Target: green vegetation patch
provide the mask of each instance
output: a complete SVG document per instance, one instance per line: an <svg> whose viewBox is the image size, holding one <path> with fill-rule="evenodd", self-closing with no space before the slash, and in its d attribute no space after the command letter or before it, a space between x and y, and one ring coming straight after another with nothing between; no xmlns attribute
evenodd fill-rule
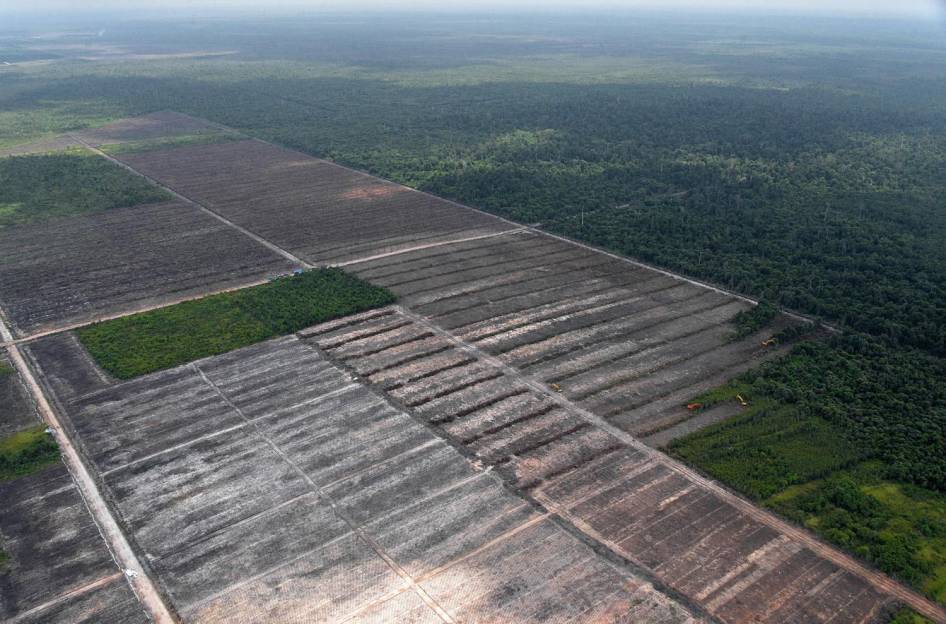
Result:
<svg viewBox="0 0 946 624"><path fill-rule="evenodd" d="M58 461L60 456L58 446L49 434L45 432L46 426L40 425L13 434L0 440L0 481L4 481L30 474Z"/></svg>
<svg viewBox="0 0 946 624"><path fill-rule="evenodd" d="M14 369L11 366L4 362L0 362L0 376L4 376L9 375L14 373Z"/></svg>
<svg viewBox="0 0 946 624"><path fill-rule="evenodd" d="M53 154L14 156L0 159L0 228L44 220L56 217L80 214L167 200L171 197L158 187L110 162L83 150L71 150Z"/></svg>
<svg viewBox="0 0 946 624"><path fill-rule="evenodd" d="M782 406L772 398L754 394L751 385L737 383L700 398L705 406L721 402L725 397L734 400L737 393L751 404L743 413L672 443L668 448L675 456L704 470L754 499L765 499L791 486L822 477L859 460L861 456L847 444L841 431L822 419L813 416L802 417L792 408Z"/></svg>
<svg viewBox="0 0 946 624"><path fill-rule="evenodd" d="M842 471L826 479L791 488L764 501L765 505L816 532L828 540L870 562L882 570L912 585L938 601L946 603L946 495L915 486L884 480L880 464L866 463L849 470Z"/></svg>
<svg viewBox="0 0 946 624"><path fill-rule="evenodd" d="M736 329L731 337L732 342L746 337L756 332L769 325L779 313L777 307L767 302L762 301L750 309L739 312L733 319Z"/></svg>
<svg viewBox="0 0 946 624"><path fill-rule="evenodd" d="M111 155L138 153L170 148L221 143L243 139L247 137L235 132L221 132L216 132L193 134L162 138L111 144L100 147L102 151Z"/></svg>
<svg viewBox="0 0 946 624"><path fill-rule="evenodd" d="M890 623L891 624L934 624L933 622L912 610L905 607L896 613Z"/></svg>
<svg viewBox="0 0 946 624"><path fill-rule="evenodd" d="M696 399L707 406L742 397L749 405L739 415L670 443L669 452L873 564L946 604L946 440L942 432L946 430L946 366L942 359L895 347L861 335L844 335L826 341L799 344L788 357L765 365Z"/></svg>
<svg viewBox="0 0 946 624"><path fill-rule="evenodd" d="M275 337L292 333L314 324L393 303L395 296L385 289L377 287L335 268L310 271L289 277L280 278L266 284L212 296L89 326L78 331L79 338L100 366L119 379L126 379L175 366L201 358L219 354Z"/></svg>

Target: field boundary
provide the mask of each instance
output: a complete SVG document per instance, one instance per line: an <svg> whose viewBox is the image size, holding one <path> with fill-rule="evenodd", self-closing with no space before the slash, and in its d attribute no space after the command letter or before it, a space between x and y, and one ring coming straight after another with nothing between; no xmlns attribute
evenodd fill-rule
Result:
<svg viewBox="0 0 946 624"><path fill-rule="evenodd" d="M192 206L245 235L291 262L304 268L314 268L314 266L288 251L224 217L216 212L160 183L156 180L140 172L116 159L110 155L73 134L68 134L69 137L78 142L84 147L101 157L142 178L171 194L176 198Z"/></svg>

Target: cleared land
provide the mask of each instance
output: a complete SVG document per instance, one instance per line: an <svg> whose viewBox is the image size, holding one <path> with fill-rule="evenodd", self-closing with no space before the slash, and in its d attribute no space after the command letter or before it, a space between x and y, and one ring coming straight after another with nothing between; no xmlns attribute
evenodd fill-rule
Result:
<svg viewBox="0 0 946 624"><path fill-rule="evenodd" d="M779 347L761 347L761 342L792 322L784 317L742 339L732 341L734 316L752 306L735 298L544 235L516 233L495 238L440 247L352 265L347 269L396 293L404 306L524 374L559 390L564 397L638 436L665 428L693 416L682 407L689 399L783 350Z"/></svg>
<svg viewBox="0 0 946 624"><path fill-rule="evenodd" d="M458 239L513 229L511 225L500 220L407 188L315 158L258 141L234 141L221 143L116 155L124 163L245 228L314 264L334 263L452 239Z"/></svg>
<svg viewBox="0 0 946 624"><path fill-rule="evenodd" d="M77 346L57 336L30 345L29 351L39 368L61 384L57 392L73 432L102 477L123 522L147 558L175 608L189 622L262 622L303 620L325 622L539 622L695 622L690 612L628 569L605 558L505 487L497 476L479 468L412 417L394 407L296 337L283 338L123 383L83 383L96 377L85 360L85 373L74 372L79 360L63 367L63 351ZM56 373L68 369L75 384Z"/></svg>
<svg viewBox="0 0 946 624"><path fill-rule="evenodd" d="M22 623L75 624L144 624L149 621L114 562L72 480L56 454L54 461L33 464L31 473L0 481L0 553L0 619ZM22 400L15 403L0 403L0 437L6 437L8 432L25 427L42 430L30 403ZM15 375L0 376L0 383L15 384L16 397L26 395ZM11 439L7 437L0 445L4 454Z"/></svg>
<svg viewBox="0 0 946 624"><path fill-rule="evenodd" d="M0 302L20 336L69 323L93 321L102 315L127 312L212 290L256 282L270 275L284 273L295 267L277 254L180 200L120 209L0 230Z"/></svg>
<svg viewBox="0 0 946 624"><path fill-rule="evenodd" d="M36 423L37 421L34 408L28 395L11 363L4 352L0 351L0 438L4 437Z"/></svg>
<svg viewBox="0 0 946 624"><path fill-rule="evenodd" d="M724 622L870 622L882 618L894 601L863 579L825 558L825 548L802 542L773 519L750 514L731 497L709 487L663 455L629 443L599 425L560 394L548 390L497 359L438 332L429 322L389 309L309 329L303 335L458 444L555 513L697 603Z"/></svg>

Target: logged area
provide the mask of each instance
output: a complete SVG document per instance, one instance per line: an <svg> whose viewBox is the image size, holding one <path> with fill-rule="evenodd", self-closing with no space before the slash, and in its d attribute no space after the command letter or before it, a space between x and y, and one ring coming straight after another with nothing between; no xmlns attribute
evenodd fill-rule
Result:
<svg viewBox="0 0 946 624"><path fill-rule="evenodd" d="M824 558L817 545L804 543L769 518L754 515L725 492L702 481L662 455L629 438L617 436L567 398L483 351L441 333L428 321L397 312L383 311L364 315L357 322L331 323L302 332L303 336L470 453L483 464L590 537L645 570L722 622L871 622L884 616L893 602L865 580Z"/></svg>
<svg viewBox="0 0 946 624"><path fill-rule="evenodd" d="M72 478L61 461L57 443L37 417L17 374L0 361L0 399L14 399L0 402L0 521L0 620L21 624L64 624L112 622L124 624L145 624L149 621L113 560Z"/></svg>
<svg viewBox="0 0 946 624"><path fill-rule="evenodd" d="M86 448L124 522L148 558L161 586L184 621L197 623L299 621L328 622L443 622L444 615L457 621L605 621L621 615L622 621L687 624L704 621L629 569L606 558L504 487L496 475L485 471L403 411L383 399L293 335L124 383L83 384L89 364L68 367L74 382L59 386L70 424ZM54 376L67 345L54 336L29 347L39 366Z"/></svg>
<svg viewBox="0 0 946 624"><path fill-rule="evenodd" d="M91 322L109 314L126 313L215 290L258 282L268 276L287 272L296 267L280 256L189 205L176 201L117 209L0 230L0 303L17 331L23 335L74 323Z"/></svg>
<svg viewBox="0 0 946 624"><path fill-rule="evenodd" d="M440 242L484 235L511 229L515 226L437 198L324 161L258 141L234 141L139 153L117 154L121 160L141 172L312 263L333 263Z"/></svg>
<svg viewBox="0 0 946 624"><path fill-rule="evenodd" d="M77 332L80 340L102 368L119 379L126 379L246 346L271 338L292 333L313 324L393 303L395 297L383 288L373 286L338 269L321 269L280 278L265 284L182 303L85 327Z"/></svg>
<svg viewBox="0 0 946 624"><path fill-rule="evenodd" d="M168 200L169 194L119 167L86 151L77 150L61 153L0 158L0 232L13 226L81 214Z"/></svg>
<svg viewBox="0 0 946 624"><path fill-rule="evenodd" d="M456 244L353 264L349 270L394 292L405 306L465 341L513 367L628 432L639 436L676 424L692 415L680 407L690 398L783 351L786 345L761 346L781 329L800 324L781 315L741 336L733 322L752 307L749 302L547 236L530 233L514 233L490 239ZM424 348L424 341L411 334L397 331L384 334L387 340L405 343L384 357Z"/></svg>

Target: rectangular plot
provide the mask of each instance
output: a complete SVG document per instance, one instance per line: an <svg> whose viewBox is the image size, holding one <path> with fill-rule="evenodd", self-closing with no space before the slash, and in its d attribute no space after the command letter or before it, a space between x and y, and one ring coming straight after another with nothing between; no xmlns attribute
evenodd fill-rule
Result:
<svg viewBox="0 0 946 624"><path fill-rule="evenodd" d="M342 391L293 409L282 410L260 419L258 426L317 486L324 487L390 459L432 443L436 440L434 436L406 415L392 408L360 386L352 385Z"/></svg>
<svg viewBox="0 0 946 624"><path fill-rule="evenodd" d="M474 265L487 259L499 255L505 257L510 253L524 253L531 250L549 247L548 239L526 232L511 231L500 236L469 241L455 242L436 247L432 247L352 264L349 269L364 279L373 280L393 278L399 275L409 275L430 269L444 271L450 271L454 267L462 268L461 263Z"/></svg>
<svg viewBox="0 0 946 624"><path fill-rule="evenodd" d="M349 622L353 624L388 624L394 622L401 624L443 624L442 618L413 590L404 590L392 598L372 604L355 614Z"/></svg>
<svg viewBox="0 0 946 624"><path fill-rule="evenodd" d="M293 336L289 336L281 339L270 341L197 363L196 367L205 374L207 378L246 418L251 420L315 400L327 393L351 384L351 377L329 363L313 349Z"/></svg>
<svg viewBox="0 0 946 624"><path fill-rule="evenodd" d="M723 344L716 349L699 354L690 359L683 360L665 367L656 374L608 387L606 391L584 397L578 402L584 407L602 416L609 416L631 410L713 374L734 365L751 360L760 350L758 340L748 340L737 343Z"/></svg>
<svg viewBox="0 0 946 624"><path fill-rule="evenodd" d="M542 522L456 564L422 583L422 587L458 621L473 623L514 622L525 624L550 621L561 622L638 622L642 621L691 622L691 615L642 582L624 575L593 555L589 548L548 522ZM641 619L641 613L652 613L646 620Z"/></svg>
<svg viewBox="0 0 946 624"><path fill-rule="evenodd" d="M365 525L365 531L374 539L412 576L417 577L445 565L518 527L536 516L536 512L523 500L509 493L490 475L484 474L477 478L398 510L384 518Z"/></svg>
<svg viewBox="0 0 946 624"><path fill-rule="evenodd" d="M456 391L420 404L415 409L415 413L432 422L443 422L457 419L512 396L528 392L527 387L512 379L503 376L484 380L469 386L462 386Z"/></svg>
<svg viewBox="0 0 946 624"><path fill-rule="evenodd" d="M415 311L429 317L435 318L452 313L462 311L525 294L549 290L567 284L573 284L586 281L598 277L596 268L608 265L605 261L598 260L587 266L557 270L535 271L533 275L517 279L505 280L496 279L492 284L470 289L458 289L443 297L431 302L415 302L409 300L405 302Z"/></svg>
<svg viewBox="0 0 946 624"><path fill-rule="evenodd" d="M11 558L0 569L0 615L4 620L34 608L62 594L82 587L118 571L81 497L64 465L58 462L42 471L10 481L0 483L0 531L3 537L3 548Z"/></svg>
<svg viewBox="0 0 946 624"><path fill-rule="evenodd" d="M275 570L301 555L323 548L330 543L350 534L350 528L333 513L329 505L319 500L315 494L310 492L299 497L189 542L182 547L156 560L152 565L158 573L166 590L180 610L184 610L229 588Z"/></svg>
<svg viewBox="0 0 946 624"><path fill-rule="evenodd" d="M465 366L451 368L424 378L416 382L407 383L396 389L390 391L391 396L408 406L417 406L471 386L502 376L503 372L492 365L477 361Z"/></svg>
<svg viewBox="0 0 946 624"><path fill-rule="evenodd" d="M509 324L513 326L552 316L559 309L566 310L590 297L619 296L626 286L641 281L641 273L632 271L622 272L609 275L581 277L581 272L571 272L573 281L525 292L521 294L484 302L480 305L448 313L435 317L440 326L452 330L465 339L477 336L482 332L492 333L494 325L499 324L501 328Z"/></svg>
<svg viewBox="0 0 946 624"><path fill-rule="evenodd" d="M504 314L497 314L485 320L465 324L454 329L459 337L468 341L480 340L538 322L559 318L564 315L579 313L584 310L617 303L630 297L629 290L613 284L611 280L600 279L582 283L576 286L569 286L567 292L557 291L543 292L529 300L532 306L514 310ZM450 320L457 322L457 314L449 315ZM483 313L482 310L467 311L467 315L477 312ZM519 301L519 297L503 303ZM444 319L440 318L437 323L442 323Z"/></svg>
<svg viewBox="0 0 946 624"><path fill-rule="evenodd" d="M548 398L528 392L513 395L466 414L461 419L447 422L441 424L442 429L454 439L467 443L489 433L489 432L509 425L524 418L537 413L544 413L553 407L554 403Z"/></svg>
<svg viewBox="0 0 946 624"><path fill-rule="evenodd" d="M468 444L468 448L489 464L503 461L514 455L520 455L555 440L585 424L584 420L566 410L558 408L550 410L530 418L521 419L498 431L481 437Z"/></svg>
<svg viewBox="0 0 946 624"><path fill-rule="evenodd" d="M0 438L38 423L39 420L31 399L22 383L19 375L6 355L5 350L0 350Z"/></svg>
<svg viewBox="0 0 946 624"><path fill-rule="evenodd" d="M228 624L238 617L241 624L268 624L272 622L339 622L382 597L405 587L406 583L361 539L350 533L318 549L287 561L284 565L266 574L233 586L223 593L190 607L182 613L187 621L196 624Z"/></svg>
<svg viewBox="0 0 946 624"><path fill-rule="evenodd" d="M314 263L336 262L409 248L421 241L429 243L503 231L514 227L497 219L419 192L295 152L257 141L234 141L119 156L130 166L220 213L242 226Z"/></svg>
<svg viewBox="0 0 946 624"><path fill-rule="evenodd" d="M449 349L402 364L383 369L369 375L370 382L388 390L400 387L405 384L418 381L426 377L452 368L465 366L476 361L472 355L453 349Z"/></svg>
<svg viewBox="0 0 946 624"><path fill-rule="evenodd" d="M600 340L632 333L671 319L715 306L719 303L712 295L695 291L691 287L675 285L660 291L626 300L619 305L567 318L561 321L551 320L492 337L477 344L482 348L502 356L503 360L513 365L526 367L567 353L574 349Z"/></svg>
<svg viewBox="0 0 946 624"><path fill-rule="evenodd" d="M243 420L190 366L150 375L144 378L109 388L76 403L71 411L70 420L99 470L105 472L125 465L178 445L185 444L211 433L243 424Z"/></svg>
<svg viewBox="0 0 946 624"><path fill-rule="evenodd" d="M685 361L723 346L731 330L725 327L713 326L705 330L684 338L642 350L572 375L565 376L557 375L554 379L563 389L564 393L572 400L577 401L589 396L599 394L634 380L660 374L662 370L675 364Z"/></svg>
<svg viewBox="0 0 946 624"><path fill-rule="evenodd" d="M359 375L369 376L389 368L403 365L441 352L452 348L451 343L443 337L437 336L423 338L389 348L365 358L354 358L345 363L353 367Z"/></svg>
<svg viewBox="0 0 946 624"><path fill-rule="evenodd" d="M443 442L423 446L326 488L326 493L346 515L359 525L381 518L397 510L448 489L476 475L469 462L454 449Z"/></svg>
<svg viewBox="0 0 946 624"><path fill-rule="evenodd" d="M87 322L107 314L124 313L213 290L257 282L267 276L289 271L295 266L262 245L183 202L175 201L113 210L0 230L0 296L13 324L21 335L66 324Z"/></svg>
<svg viewBox="0 0 946 624"><path fill-rule="evenodd" d="M105 479L121 515L147 554L161 556L193 540L306 492L309 488L301 476L258 436L243 430L236 430L197 442L185 448L173 450L111 473Z"/></svg>
<svg viewBox="0 0 946 624"><path fill-rule="evenodd" d="M732 319L733 309L728 305L722 305L696 314L692 317L673 318L638 331L631 330L578 347L562 355L543 358L541 362L525 366L529 374L550 381L557 381L586 372L593 367L603 366L647 349L665 345L680 340L689 340L721 323Z"/></svg>
<svg viewBox="0 0 946 624"><path fill-rule="evenodd" d="M513 459L511 466L517 484L524 488L531 488L545 480L577 468L620 446L611 435L589 426L564 436L556 438Z"/></svg>
<svg viewBox="0 0 946 624"><path fill-rule="evenodd" d="M428 258L421 262L414 262L396 265L397 270L372 275L368 278L373 282L398 291L405 296L417 291L422 291L496 274L505 266L510 270L521 270L531 266L543 265L560 257L573 257L578 254L571 250L565 250L547 240L537 239L526 241L498 237L485 240L493 244L481 246L474 255L471 251L463 253L446 253Z"/></svg>
<svg viewBox="0 0 946 624"><path fill-rule="evenodd" d="M100 391L116 383L110 378L95 364L73 332L48 336L23 345L22 352L34 369L61 402L66 404L84 395Z"/></svg>
<svg viewBox="0 0 946 624"><path fill-rule="evenodd" d="M64 599L42 610L28 614L16 620L17 624L148 624L153 620L145 613L124 577L119 576L107 584Z"/></svg>

